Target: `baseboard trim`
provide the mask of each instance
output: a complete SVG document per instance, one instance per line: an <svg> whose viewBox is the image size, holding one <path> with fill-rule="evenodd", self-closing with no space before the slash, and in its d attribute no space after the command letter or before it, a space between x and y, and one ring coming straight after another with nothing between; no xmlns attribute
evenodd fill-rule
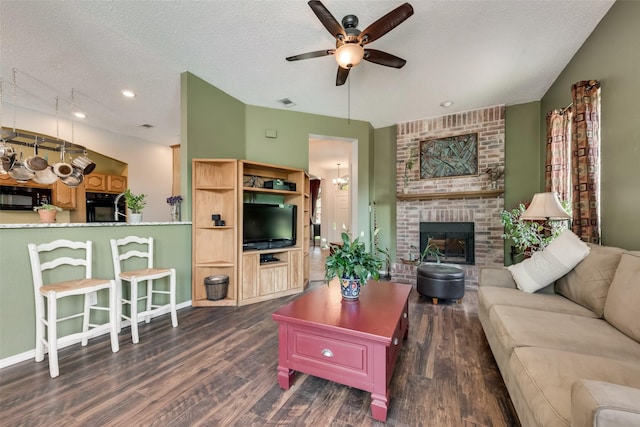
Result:
<svg viewBox="0 0 640 427"><path fill-rule="evenodd" d="M35 347L34 349L15 355L2 359L0 359L0 369L2 369L27 360L31 360L35 359ZM192 301L190 300L176 305L177 310L192 306ZM74 345L80 342L79 340L76 342L70 342L64 345L59 347L59 349L65 348L69 346ZM170 311L168 309L160 312L151 317L153 318L164 315ZM122 322L122 327L130 327L130 321L126 320ZM106 331L103 333L96 336L108 334L110 332ZM45 353L47 352L45 348Z"/></svg>

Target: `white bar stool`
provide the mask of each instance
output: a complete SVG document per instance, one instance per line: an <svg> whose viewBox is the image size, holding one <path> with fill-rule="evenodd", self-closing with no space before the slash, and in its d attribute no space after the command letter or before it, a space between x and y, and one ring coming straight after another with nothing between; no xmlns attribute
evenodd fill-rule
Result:
<svg viewBox="0 0 640 427"><path fill-rule="evenodd" d="M154 248L154 241L153 237L145 238L134 236L129 236L121 239L110 239L117 291L117 331L121 331L122 317L131 322L132 343L139 343L138 323L142 318L149 324L152 315L159 315L167 311L171 313L172 324L173 328L178 326L176 307L176 274L174 268L153 268ZM122 271L123 262L131 258L146 258L146 268ZM169 277L169 290L154 288L155 280ZM159 305L153 303L153 295L169 295L169 303ZM123 298L122 293L122 281L130 282L130 299ZM138 284L147 281L147 287L146 295L138 296ZM122 314L122 304L130 304L130 317ZM138 313L138 304L139 300L146 300L145 310Z"/></svg>
<svg viewBox="0 0 640 427"><path fill-rule="evenodd" d="M36 329L36 340L35 357L36 363L44 360L45 346L48 350L50 375L53 379L59 375L58 356L57 351L60 346L70 343L81 341L82 346L86 346L89 338L109 331L111 338L111 346L114 353L120 351L117 333L116 298L116 284L114 280L92 278L92 241L77 242L61 239L49 243L39 244L28 244L28 249L32 271L35 299ZM74 295L84 295L84 308L82 312L57 319L57 300ZM82 317L82 331L58 338L57 323ZM54 274L60 277L63 273L65 277L77 275L77 268L66 268L62 273L49 271L64 266L84 267L84 278L44 283L44 277L48 278ZM97 294L101 289L109 292L108 306L91 305L91 294ZM108 311L109 321L103 324L90 323L90 310ZM55 254L45 254L55 250ZM45 298L46 300L46 316L45 313ZM78 255L83 251L83 257ZM45 337L45 327L48 333Z"/></svg>

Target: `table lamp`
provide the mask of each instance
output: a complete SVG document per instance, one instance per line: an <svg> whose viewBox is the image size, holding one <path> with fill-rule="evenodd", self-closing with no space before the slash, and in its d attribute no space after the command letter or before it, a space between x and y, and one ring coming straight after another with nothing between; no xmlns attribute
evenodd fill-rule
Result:
<svg viewBox="0 0 640 427"><path fill-rule="evenodd" d="M548 192L544 193L536 193L533 198L529 206L521 216L521 219L530 220L569 220L572 218L563 208L556 194L552 192Z"/></svg>

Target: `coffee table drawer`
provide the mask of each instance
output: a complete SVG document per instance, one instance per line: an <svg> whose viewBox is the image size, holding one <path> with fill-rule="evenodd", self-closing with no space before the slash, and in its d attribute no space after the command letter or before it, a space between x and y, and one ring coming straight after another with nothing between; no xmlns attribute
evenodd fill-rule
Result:
<svg viewBox="0 0 640 427"><path fill-rule="evenodd" d="M292 361L302 363L306 366L320 368L326 371L343 372L345 371L367 373L367 367L368 349L366 345L333 337L328 337L307 331L292 329L290 339L290 356Z"/></svg>

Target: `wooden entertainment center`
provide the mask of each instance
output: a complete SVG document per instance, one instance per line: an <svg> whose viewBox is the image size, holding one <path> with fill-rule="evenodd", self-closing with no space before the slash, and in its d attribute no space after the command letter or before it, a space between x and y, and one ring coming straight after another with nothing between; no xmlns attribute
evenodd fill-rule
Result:
<svg viewBox="0 0 640 427"><path fill-rule="evenodd" d="M310 207L309 178L305 170L243 160L229 159L192 159L192 306L232 306L249 304L302 292L309 279L309 250L310 228L309 213ZM296 227L297 232L295 245L286 247L243 251L243 202L271 203L297 206ZM204 279L216 275L225 275L230 278L226 298L218 300L208 300ZM295 184L295 190L286 188L274 189L265 187L265 183L277 180ZM219 215L224 225L211 219L213 215Z"/></svg>

